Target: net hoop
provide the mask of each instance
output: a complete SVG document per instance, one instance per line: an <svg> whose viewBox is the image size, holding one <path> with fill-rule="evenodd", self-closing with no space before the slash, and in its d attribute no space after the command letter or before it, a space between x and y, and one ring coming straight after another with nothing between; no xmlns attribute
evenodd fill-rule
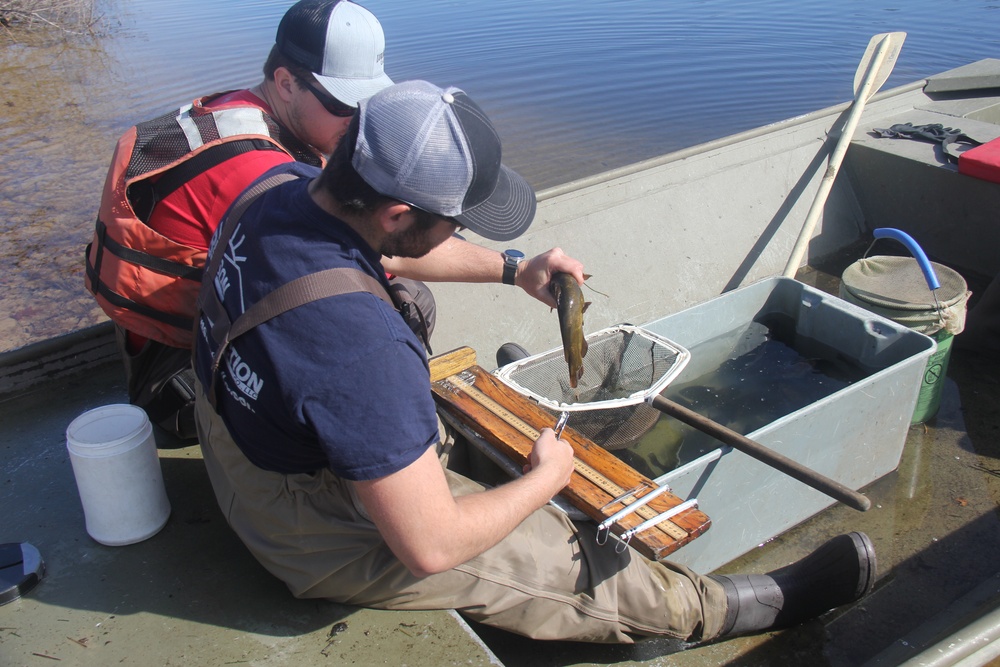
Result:
<svg viewBox="0 0 1000 667"><path fill-rule="evenodd" d="M568 374L562 346L510 363L494 371L495 376L515 391L553 411L567 411L604 410L637 405L646 402L663 391L683 370L690 360L690 352L678 344L650 331L631 325L621 324L585 335L590 350L584 358L585 370L576 389L570 389L568 382ZM649 348L644 351L661 357L661 363L665 368L658 369L647 385L611 399L563 401L568 396L584 397L599 394L602 383L606 383L610 370L621 374L620 368L608 363L595 362L592 356L601 345L615 339L627 340ZM524 386L533 383L524 381L542 367L553 367L549 373L558 377L565 376L565 380L560 379L559 391L539 391L537 387ZM562 370L556 371L557 364Z"/></svg>

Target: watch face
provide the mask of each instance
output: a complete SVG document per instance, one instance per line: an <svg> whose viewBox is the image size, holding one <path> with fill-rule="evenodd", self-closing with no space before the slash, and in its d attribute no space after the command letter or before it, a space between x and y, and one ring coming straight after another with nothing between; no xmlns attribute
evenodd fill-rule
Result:
<svg viewBox="0 0 1000 667"><path fill-rule="evenodd" d="M504 284L511 285L515 285L515 280L517 268L520 262L524 260L524 254L519 250L508 249L502 253L504 261L503 270L503 274L501 279Z"/></svg>

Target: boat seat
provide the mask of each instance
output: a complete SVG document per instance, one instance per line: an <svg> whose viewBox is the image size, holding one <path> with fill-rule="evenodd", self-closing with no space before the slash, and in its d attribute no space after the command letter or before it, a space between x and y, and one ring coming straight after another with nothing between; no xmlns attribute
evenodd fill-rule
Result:
<svg viewBox="0 0 1000 667"><path fill-rule="evenodd" d="M873 128L886 128L898 123L918 125L937 123L956 129L984 143L1000 137L1000 124L978 119L989 118L996 108L1000 122L1000 96L978 95L973 98L956 99L951 92L947 99L931 100L881 117L866 117L858 129L845 158L844 167L865 217L864 224L868 231L881 227L901 229L920 241L929 256L960 271L992 277L1000 271L1000 259L993 243L996 231L995 211L1000 210L1000 185L958 173L957 167L944 156L940 145L911 139L878 137Z"/></svg>

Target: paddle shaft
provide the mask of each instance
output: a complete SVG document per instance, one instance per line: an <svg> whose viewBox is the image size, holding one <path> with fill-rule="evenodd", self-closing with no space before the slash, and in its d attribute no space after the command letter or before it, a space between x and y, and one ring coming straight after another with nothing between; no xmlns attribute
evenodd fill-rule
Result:
<svg viewBox="0 0 1000 667"><path fill-rule="evenodd" d="M870 500L865 496L746 437L673 401L656 395L650 402L653 407L733 447L811 487L859 511L867 511L871 506Z"/></svg>
<svg viewBox="0 0 1000 667"><path fill-rule="evenodd" d="M859 122L868 97L874 92L873 88L877 76L889 51L893 35L887 33L878 44L860 87L857 91L847 120L829 160L828 166L784 270L783 276L794 278L810 241L814 230L837 175L845 154ZM894 59L889 66L891 70Z"/></svg>

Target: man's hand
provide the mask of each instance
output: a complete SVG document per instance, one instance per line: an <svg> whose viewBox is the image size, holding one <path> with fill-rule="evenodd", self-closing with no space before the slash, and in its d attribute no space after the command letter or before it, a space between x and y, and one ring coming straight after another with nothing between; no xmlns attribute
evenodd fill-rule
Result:
<svg viewBox="0 0 1000 667"><path fill-rule="evenodd" d="M573 448L567 442L557 439L552 429L546 428L541 431L539 438L536 441L529 457L529 461L522 467L525 474L533 471L537 474L551 477L560 490L569 484L570 478L574 468L574 455Z"/></svg>
<svg viewBox="0 0 1000 667"><path fill-rule="evenodd" d="M568 484L573 468L573 449L568 443L556 439L552 429L543 429L530 456L530 474L481 492L453 496L434 447L429 447L418 459L402 470L374 480L351 482L360 500L391 550L415 576L422 577L455 567L495 545L513 530L532 512L543 506Z"/></svg>
<svg viewBox="0 0 1000 667"><path fill-rule="evenodd" d="M551 308L555 308L557 304L548 287L554 273L561 272L571 274L581 286L585 280L583 266L581 262L565 254L560 248L556 247L519 264L514 284L522 288L525 292L543 302Z"/></svg>
<svg viewBox="0 0 1000 667"><path fill-rule="evenodd" d="M429 282L499 283L503 272L503 261L501 253L452 236L421 258L383 258L382 264L387 272L407 278ZM582 263L564 253L557 247L520 263L515 278L516 285L551 308L557 307L548 287L553 273L562 272L571 274L581 286L585 279Z"/></svg>

